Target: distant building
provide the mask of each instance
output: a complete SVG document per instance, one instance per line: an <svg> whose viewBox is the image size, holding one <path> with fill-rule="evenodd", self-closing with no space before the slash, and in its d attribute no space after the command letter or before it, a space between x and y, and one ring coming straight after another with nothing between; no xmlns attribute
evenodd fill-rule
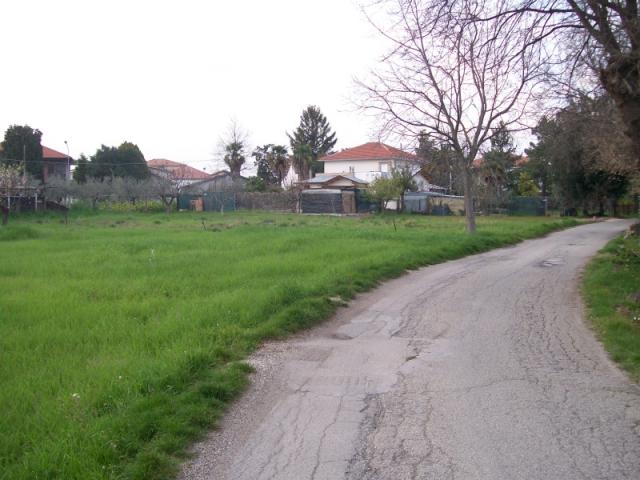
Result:
<svg viewBox="0 0 640 480"><path fill-rule="evenodd" d="M320 174L313 178L298 183L305 189L323 189L330 188L344 190L351 190L359 188L367 188L368 182L351 175L339 174L328 174Z"/></svg>
<svg viewBox="0 0 640 480"><path fill-rule="evenodd" d="M67 179L71 179L71 167L75 162L73 158L66 154L45 146L41 146L42 152L42 175L41 177L44 183L50 178L56 176ZM2 142L0 142L0 153L2 153Z"/></svg>
<svg viewBox="0 0 640 480"><path fill-rule="evenodd" d="M324 173L310 179L299 182L303 189L300 198L300 209L301 213L318 213L341 214L349 214L358 213L358 200L361 190L369 185L367 182L352 175L342 174L328 174Z"/></svg>
<svg viewBox="0 0 640 480"><path fill-rule="evenodd" d="M70 167L74 164L74 160L68 155L45 146L42 146L42 159L43 163L42 178L45 184L49 178L56 176L67 179L71 179L71 171Z"/></svg>
<svg viewBox="0 0 640 480"><path fill-rule="evenodd" d="M152 159L147 162L148 167L152 175L168 178L169 177L173 180L180 181L182 184L187 185L207 179L212 175L185 164L165 159Z"/></svg>
<svg viewBox="0 0 640 480"><path fill-rule="evenodd" d="M340 174L355 177L369 183L378 177L390 175L393 169L413 167L417 170L418 164L416 155L401 150L379 142L370 142L356 147L343 150L320 158L319 161L324 162L324 174Z"/></svg>
<svg viewBox="0 0 640 480"><path fill-rule="evenodd" d="M197 195L209 192L238 191L244 190L247 179L241 176L237 178L233 178L229 171L223 170L207 176L206 178L193 182L192 182L183 189L183 193L188 194L193 194Z"/></svg>

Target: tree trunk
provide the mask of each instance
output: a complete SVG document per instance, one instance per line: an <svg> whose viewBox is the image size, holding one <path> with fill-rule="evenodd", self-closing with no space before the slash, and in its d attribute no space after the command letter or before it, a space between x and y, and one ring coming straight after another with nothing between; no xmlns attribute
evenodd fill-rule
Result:
<svg viewBox="0 0 640 480"><path fill-rule="evenodd" d="M473 201L473 193L472 182L473 184L472 173L469 167L465 168L463 173L464 195L464 201L466 221L466 229L468 233L474 233L476 230L476 225L474 208Z"/></svg>
<svg viewBox="0 0 640 480"><path fill-rule="evenodd" d="M171 208L173 201L173 197L161 196L161 200L164 205L165 209L165 213L171 213Z"/></svg>
<svg viewBox="0 0 640 480"><path fill-rule="evenodd" d="M625 127L625 133L631 140L636 160L640 157L640 62L631 56L622 56L610 61L606 68L601 70L600 75L601 82L606 90L613 99L621 115Z"/></svg>

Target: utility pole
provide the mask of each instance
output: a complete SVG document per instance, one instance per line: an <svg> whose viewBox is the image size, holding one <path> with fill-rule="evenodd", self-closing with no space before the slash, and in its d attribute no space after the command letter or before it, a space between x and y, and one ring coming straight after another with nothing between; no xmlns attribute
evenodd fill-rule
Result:
<svg viewBox="0 0 640 480"><path fill-rule="evenodd" d="M22 161L23 175L22 173L23 179L23 185L26 181L26 145L24 142L24 138L23 141L23 157Z"/></svg>
<svg viewBox="0 0 640 480"><path fill-rule="evenodd" d="M70 168L70 158L68 141L66 139L64 142L66 146L67 152L67 167L65 175L65 178L67 181L70 180L71 175Z"/></svg>

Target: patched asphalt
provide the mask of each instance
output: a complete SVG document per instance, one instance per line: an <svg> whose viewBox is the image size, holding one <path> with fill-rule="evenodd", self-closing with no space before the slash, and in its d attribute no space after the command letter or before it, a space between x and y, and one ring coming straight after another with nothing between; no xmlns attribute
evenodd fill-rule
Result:
<svg viewBox="0 0 640 480"><path fill-rule="evenodd" d="M194 458L183 466L181 479L251 480L270 479L412 479L640 479L640 390L610 360L585 321L578 279L585 264L605 243L630 225L629 221L615 220L577 227L517 245L411 272L359 297L322 326L283 342L268 343L249 359L256 369L251 387L222 420L221 427L193 448Z"/></svg>

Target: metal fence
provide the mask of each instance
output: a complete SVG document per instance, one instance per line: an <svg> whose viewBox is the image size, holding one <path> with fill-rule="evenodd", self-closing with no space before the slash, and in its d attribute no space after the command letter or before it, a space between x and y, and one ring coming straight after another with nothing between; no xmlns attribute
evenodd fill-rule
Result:
<svg viewBox="0 0 640 480"><path fill-rule="evenodd" d="M205 192L201 194L182 194L178 197L177 208L183 210L226 211L224 212L234 211L238 209L259 210L280 211L293 212L297 211L299 195L298 192Z"/></svg>
<svg viewBox="0 0 640 480"><path fill-rule="evenodd" d="M464 198L460 196L448 195L432 192L407 192L404 197L404 211L408 213L417 213L441 216L452 215L462 215L464 212Z"/></svg>
<svg viewBox="0 0 640 480"><path fill-rule="evenodd" d="M285 191L283 192L236 192L236 206L238 209L261 210L292 212L298 211L299 193L296 191Z"/></svg>
<svg viewBox="0 0 640 480"><path fill-rule="evenodd" d="M221 211L228 212L240 209L280 211L294 212L298 210L300 198L299 192L208 192L201 194L183 194L178 197L177 205L179 210L188 210ZM404 204L404 211L408 213L418 213L434 215L460 215L464 213L464 206L463 197L438 194L430 192L405 193ZM511 197L505 212L510 215L545 215L545 199L538 197ZM357 213L369 213L378 211L380 205L371 201L364 190L359 189L355 191L355 204ZM340 194L335 198L321 197L325 201L331 200L333 207L330 213L342 213L342 200ZM310 204L311 197L305 199L307 209L302 211L316 211ZM327 208L323 208L322 212L327 214ZM316 192L305 192L308 194Z"/></svg>
<svg viewBox="0 0 640 480"><path fill-rule="evenodd" d="M371 213L378 212L380 207L378 203L370 199L365 189L356 189L355 191L356 209L357 213Z"/></svg>
<svg viewBox="0 0 640 480"><path fill-rule="evenodd" d="M183 194L178 197L177 205L179 210L192 210L197 209L198 202L202 202L202 208L206 211L223 211L227 212L236 210L236 196L234 192L207 192L201 195L193 194Z"/></svg>
<svg viewBox="0 0 640 480"><path fill-rule="evenodd" d="M507 205L507 212L509 215L526 216L544 216L546 212L545 198L537 197L512 197Z"/></svg>

